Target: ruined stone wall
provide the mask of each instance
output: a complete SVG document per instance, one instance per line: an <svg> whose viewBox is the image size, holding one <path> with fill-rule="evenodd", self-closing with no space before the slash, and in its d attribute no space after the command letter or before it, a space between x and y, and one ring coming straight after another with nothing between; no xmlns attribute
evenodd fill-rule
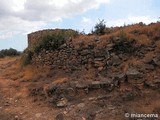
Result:
<svg viewBox="0 0 160 120"><path fill-rule="evenodd" d="M36 54L34 55L32 60L33 62L33 64L40 65L44 65L49 66L53 68L58 68L70 70L75 70L79 69L83 66L85 66L87 68L94 67L101 71L102 70L104 69L110 57L109 51L108 51L106 46L106 48L96 48L94 43L86 45L80 45L75 47L72 43L73 42L68 40L66 43L61 46L59 50L51 51L42 51L38 54ZM109 46L108 48L109 50Z"/></svg>
<svg viewBox="0 0 160 120"><path fill-rule="evenodd" d="M73 32L73 30L69 29L48 29L44 30L38 31L28 34L28 48L34 47L32 46L38 42L36 41L38 41L46 34L52 34L56 32L64 30L64 31Z"/></svg>
<svg viewBox="0 0 160 120"><path fill-rule="evenodd" d="M82 69L80 68L84 67L87 69L94 68L99 72L103 71L102 72L107 70L107 76L110 76L115 73L122 73L126 70L128 72L124 74L130 74L136 75L140 73L145 73L149 70L152 70L160 66L160 61L159 63L160 58L159 49L155 44L155 42L151 43L146 46L136 46L134 53L128 53L129 48L125 49L123 49L123 51L117 53L113 48L114 43L112 42L98 46L102 43L101 39L96 39L94 40L90 43L85 44L82 42L75 44L74 43L71 39L69 39L63 45L62 44L58 50L50 51L43 50L39 53L37 54L35 53L32 57L32 63L33 65L42 66L48 66L54 69L62 69L68 71L72 71ZM30 47L42 36L45 31L40 31L33 34L29 35L29 47ZM113 37L113 41L117 41L121 40L117 37ZM151 56L150 55L148 60L148 54L152 54L156 57ZM131 48L135 46L131 46L130 48ZM128 79L129 79L129 75L128 75Z"/></svg>

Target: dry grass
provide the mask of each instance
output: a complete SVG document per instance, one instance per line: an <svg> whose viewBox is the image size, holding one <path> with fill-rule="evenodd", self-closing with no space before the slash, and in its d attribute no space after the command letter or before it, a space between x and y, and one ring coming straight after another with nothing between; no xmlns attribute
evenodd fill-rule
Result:
<svg viewBox="0 0 160 120"><path fill-rule="evenodd" d="M35 68L30 65L28 67L27 65L25 69L23 69L23 73L24 75L22 79L26 80L30 80L36 73L35 72Z"/></svg>
<svg viewBox="0 0 160 120"><path fill-rule="evenodd" d="M56 84L56 85L65 83L65 82L69 81L69 78L65 77L63 77L58 79L57 79L52 82L52 84Z"/></svg>
<svg viewBox="0 0 160 120"><path fill-rule="evenodd" d="M135 58L130 58L129 60L122 64L121 68L123 72L126 72L130 67L134 66L138 66L143 64L142 60Z"/></svg>
<svg viewBox="0 0 160 120"><path fill-rule="evenodd" d="M122 31L127 35L125 36L131 39L134 39L136 41L136 45L143 45L147 46L151 44L152 40L152 39L156 39L156 40L160 38L160 23L155 23L157 24L145 25L137 24L131 25L124 27L120 27L110 28L110 33L104 34L106 35L99 36L91 35L93 34L87 35L81 35L74 38L72 38L72 42L75 47L75 48L79 48L83 46L90 45L88 44L93 44L97 46L98 47L104 46L110 43L110 37L113 36L119 36L120 32ZM101 41L100 42L96 42L97 39ZM159 44L158 42L157 44Z"/></svg>
<svg viewBox="0 0 160 120"><path fill-rule="evenodd" d="M89 36L83 35L80 36L73 39L73 44L78 44L82 43L82 42L86 44L87 43L88 43L92 42L95 38L95 36L93 35Z"/></svg>

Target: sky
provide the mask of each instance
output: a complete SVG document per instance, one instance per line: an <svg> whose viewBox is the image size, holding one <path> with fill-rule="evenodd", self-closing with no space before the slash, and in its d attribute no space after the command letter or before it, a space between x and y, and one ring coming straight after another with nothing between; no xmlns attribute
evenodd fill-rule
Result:
<svg viewBox="0 0 160 120"><path fill-rule="evenodd" d="M0 0L0 6L1 4L0 11L0 50L3 49L13 48L22 51L28 46L27 38L27 34L36 31L46 29L51 29L60 28L67 29L69 28L80 31L84 30L87 34L94 28L95 24L99 22L99 20L105 20L107 27L116 26L120 26L142 22L148 24L152 22L156 22L160 20L160 0Z"/></svg>

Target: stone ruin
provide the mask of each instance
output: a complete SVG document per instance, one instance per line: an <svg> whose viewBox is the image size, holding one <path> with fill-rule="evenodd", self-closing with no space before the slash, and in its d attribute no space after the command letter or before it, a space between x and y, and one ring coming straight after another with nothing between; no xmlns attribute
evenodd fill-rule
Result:
<svg viewBox="0 0 160 120"><path fill-rule="evenodd" d="M108 91L112 91L114 87L119 87L120 83L126 82L133 83L143 83L147 87L154 89L159 89L159 79L160 75L156 76L156 71L159 71L160 63L160 57L159 50L153 41L149 46L142 46L133 54L119 53L118 55L113 49L113 43L109 43L99 46L101 42L100 38L96 38L91 43L85 44L81 41L77 46L73 43L72 39L68 39L58 50L50 51L43 50L39 53L33 55L32 60L32 64L36 66L48 66L54 69L60 69L67 72L72 73L73 71L84 70L80 68L91 69L95 69L99 75L99 73L106 74L104 75L108 77L104 77L98 80L88 82L86 81L69 81L65 84L58 85L54 84L49 85L47 91L48 96L60 96L60 94L65 94L66 91L71 92L71 97L74 90L74 94L82 88L87 95L89 90L96 89L103 89ZM45 30L29 34L28 37L29 49L42 37L44 33L48 32L51 33L55 30ZM137 64L129 63L133 58L139 60L141 64ZM147 57L148 52L155 55ZM121 40L117 37L114 38L117 41ZM36 89L31 92L36 93ZM57 106L64 106L66 105L61 105L57 104ZM148 78L148 74L150 75ZM149 79L153 79L152 81Z"/></svg>

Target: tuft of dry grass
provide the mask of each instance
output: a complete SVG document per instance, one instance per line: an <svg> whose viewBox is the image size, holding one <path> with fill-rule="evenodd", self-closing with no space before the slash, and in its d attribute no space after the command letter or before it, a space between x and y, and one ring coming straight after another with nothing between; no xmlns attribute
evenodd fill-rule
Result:
<svg viewBox="0 0 160 120"><path fill-rule="evenodd" d="M65 77L63 77L58 79L57 79L52 82L52 84L56 84L56 85L65 83L65 82L69 81L69 78Z"/></svg>

